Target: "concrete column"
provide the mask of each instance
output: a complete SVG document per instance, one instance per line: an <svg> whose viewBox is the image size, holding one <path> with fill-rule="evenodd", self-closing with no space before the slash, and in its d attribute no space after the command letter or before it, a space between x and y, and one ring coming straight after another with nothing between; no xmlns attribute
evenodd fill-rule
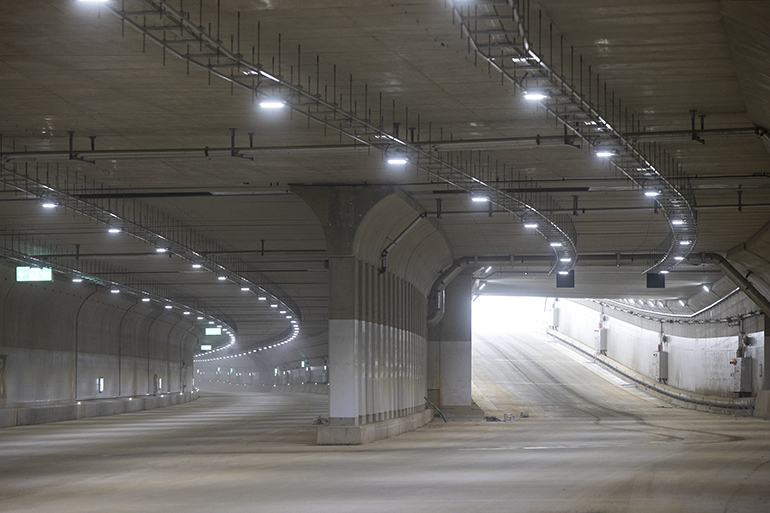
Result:
<svg viewBox="0 0 770 513"><path fill-rule="evenodd" d="M445 292L445 313L441 322L437 325L429 329L428 338L428 387L431 401L436 401L443 406L471 406L472 355L471 350L472 324L471 312L473 279L471 274L460 274L448 285Z"/></svg>
<svg viewBox="0 0 770 513"><path fill-rule="evenodd" d="M764 331L764 342L762 372L762 390L770 390L770 377L767 375L770 371L770 317L765 316Z"/></svg>

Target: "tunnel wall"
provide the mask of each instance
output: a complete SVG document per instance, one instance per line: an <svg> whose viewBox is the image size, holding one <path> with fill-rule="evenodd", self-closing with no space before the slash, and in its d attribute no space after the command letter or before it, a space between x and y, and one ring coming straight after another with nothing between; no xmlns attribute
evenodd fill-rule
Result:
<svg viewBox="0 0 770 513"><path fill-rule="evenodd" d="M631 313L610 308L597 302L589 301L560 300L556 303L558 310L558 331L568 336L598 349L599 329L607 329L607 356L640 373L655 379L654 354L661 349L668 352L668 385L700 394L728 397L736 396L732 379L737 367L731 363L738 356L740 327L737 317L757 310L752 301L738 292L710 310L685 322L681 318L679 323L670 318L649 319L638 316L643 312ZM750 339L751 345L742 347L743 357L750 357L750 386L752 396L763 387L764 373L764 315L754 315L743 321L743 331Z"/></svg>
<svg viewBox="0 0 770 513"><path fill-rule="evenodd" d="M14 265L3 263L0 267L0 300L3 304L0 320L0 358L2 365L0 376L0 408L63 404L79 401L186 391L190 389L192 377L192 357L197 338L189 321L156 305L118 294L86 282L76 284L56 274L53 282L16 282ZM98 379L103 377L104 389L99 391Z"/></svg>

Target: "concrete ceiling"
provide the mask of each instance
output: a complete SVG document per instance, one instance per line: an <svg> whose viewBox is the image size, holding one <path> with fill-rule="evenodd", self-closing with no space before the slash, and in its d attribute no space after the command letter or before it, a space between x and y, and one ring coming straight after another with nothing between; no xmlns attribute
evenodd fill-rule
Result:
<svg viewBox="0 0 770 513"><path fill-rule="evenodd" d="M187 259L154 252L159 243L107 232L105 225L64 208L42 209L39 199L7 185L0 195L0 219L6 250L46 257L48 261L168 299L237 325L240 347L258 347L285 336L292 329L281 310L284 304L301 317L303 344L311 344L326 327L328 289L324 232L310 208L291 192L291 184L396 184L435 219L440 198L442 214L438 220L455 256L551 256L548 242L501 208L471 203L469 195L411 166L389 167L379 147L368 148L285 109L268 112L257 107L253 92L192 67L127 25L105 7L82 1L30 0L0 3L0 129L4 166L164 235L264 289L284 303L273 309L256 288L243 292L237 280L217 280L216 272L193 269ZM400 136L433 148L473 171L481 180L525 198L553 198L545 210L567 214L577 231L576 288L567 292L576 297L687 297L720 277L713 267L700 265L698 253L725 252L747 240L770 221L770 155L753 128L770 126L770 5L753 1L544 0L530 5L533 20L542 8L541 30L531 21L530 39L547 53L550 37L583 61L619 101L618 124L649 154L666 154L690 176L699 236L690 260L669 273L667 290L645 290L643 275L670 229L664 215L636 186L588 149L563 145L563 128L470 49L449 1L222 1L219 17L215 0L168 2L244 58L326 97L391 133L398 122ZM488 290L506 294L557 295L550 264L515 263L496 267ZM504 9L504 2L465 2L468 14ZM704 117L703 145L691 138L691 110ZM596 260L619 253L637 257L618 266ZM126 10L149 10L147 1L125 0ZM69 131L77 159L69 159ZM231 156L232 129L239 156Z"/></svg>

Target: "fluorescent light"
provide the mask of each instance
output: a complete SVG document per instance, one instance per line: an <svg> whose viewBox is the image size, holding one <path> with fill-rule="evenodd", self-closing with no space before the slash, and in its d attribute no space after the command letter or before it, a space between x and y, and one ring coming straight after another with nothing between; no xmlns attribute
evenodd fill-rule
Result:
<svg viewBox="0 0 770 513"><path fill-rule="evenodd" d="M524 227L530 229L534 229L538 228L539 225L536 223L526 223L525 222Z"/></svg>
<svg viewBox="0 0 770 513"><path fill-rule="evenodd" d="M486 286L486 282L484 282L479 286L479 290L483 290L485 287Z"/></svg>
<svg viewBox="0 0 770 513"><path fill-rule="evenodd" d="M270 307L272 308L276 308L279 306L276 304L271 304Z"/></svg>
<svg viewBox="0 0 770 513"><path fill-rule="evenodd" d="M119 228L109 228L108 231L110 233L120 233L121 231L121 229Z"/></svg>
<svg viewBox="0 0 770 513"><path fill-rule="evenodd" d="M163 308L167 309L171 309L174 307L171 305L165 305L165 307Z"/></svg>
<svg viewBox="0 0 770 513"><path fill-rule="evenodd" d="M197 320L204 320L204 317L200 316L199 317L198 315Z"/></svg>
<svg viewBox="0 0 770 513"><path fill-rule="evenodd" d="M287 313L286 310L282 310L278 312L281 314L285 314Z"/></svg>
<svg viewBox="0 0 770 513"><path fill-rule="evenodd" d="M488 202L489 200L488 196L479 194L476 194L471 196L471 200L474 202L480 203L484 202Z"/></svg>
<svg viewBox="0 0 770 513"><path fill-rule="evenodd" d="M167 248L161 247L157 247L156 250L157 253L165 253L169 250Z"/></svg>
<svg viewBox="0 0 770 513"><path fill-rule="evenodd" d="M143 302L149 302L151 298L145 297L140 300Z"/></svg>
<svg viewBox="0 0 770 513"><path fill-rule="evenodd" d="M72 278L72 282L75 283L79 283L83 282L83 279L81 278Z"/></svg>
<svg viewBox="0 0 770 513"><path fill-rule="evenodd" d="M674 256L674 260L679 261L685 260L683 259L686 257L681 256Z"/></svg>
<svg viewBox="0 0 770 513"><path fill-rule="evenodd" d="M551 247L560 247L562 246L562 242L556 241L554 241L549 243Z"/></svg>
<svg viewBox="0 0 770 513"><path fill-rule="evenodd" d="M408 160L406 158L402 157L392 157L387 160L387 164L394 165L402 165L407 164Z"/></svg>
<svg viewBox="0 0 770 513"><path fill-rule="evenodd" d="M656 190L648 190L644 192L644 195L648 197L657 197L660 193L660 191Z"/></svg>
<svg viewBox="0 0 770 513"><path fill-rule="evenodd" d="M117 294L121 291L118 289L111 289L110 293Z"/></svg>
<svg viewBox="0 0 770 513"><path fill-rule="evenodd" d="M287 315L286 317L287 319L291 319L292 316Z"/></svg>
<svg viewBox="0 0 770 513"><path fill-rule="evenodd" d="M197 264L192 264L192 268L196 269L200 269L202 266L202 264L199 264L195 263Z"/></svg>
<svg viewBox="0 0 770 513"><path fill-rule="evenodd" d="M595 154L596 154L597 157L606 158L610 157L615 156L615 152L607 150L597 150Z"/></svg>
<svg viewBox="0 0 770 513"><path fill-rule="evenodd" d="M678 244L683 245L689 245L693 243L689 240L682 240L678 242L680 243Z"/></svg>
<svg viewBox="0 0 770 513"><path fill-rule="evenodd" d="M667 270L662 270L658 272L661 274L667 274L670 272Z"/></svg>
<svg viewBox="0 0 770 513"><path fill-rule="evenodd" d="M248 291L251 289L248 287L241 287L241 291Z"/></svg>
<svg viewBox="0 0 770 513"><path fill-rule="evenodd" d="M528 100L535 101L544 100L547 96L543 92L535 91L525 91L524 94L524 98Z"/></svg>
<svg viewBox="0 0 770 513"><path fill-rule="evenodd" d="M286 105L283 100L275 99L266 99L259 102L259 106L264 109L282 109Z"/></svg>
<svg viewBox="0 0 770 513"><path fill-rule="evenodd" d="M227 279L226 276L218 276L217 280L223 281Z"/></svg>
<svg viewBox="0 0 770 513"><path fill-rule="evenodd" d="M261 296L257 298L259 299L257 300L261 301L265 301L268 299L265 297Z"/></svg>
<svg viewBox="0 0 770 513"><path fill-rule="evenodd" d="M42 205L43 208L47 208L49 209L54 208L58 205L56 203L48 201L49 202L44 202Z"/></svg>
<svg viewBox="0 0 770 513"><path fill-rule="evenodd" d="M706 284L703 284L702 287L705 292L710 292L711 290L710 286Z"/></svg>
<svg viewBox="0 0 770 513"><path fill-rule="evenodd" d="M681 307L682 305L682 307L686 306L686 302L682 299L679 299L678 301Z"/></svg>
<svg viewBox="0 0 770 513"><path fill-rule="evenodd" d="M563 275L568 275L569 273L569 271L558 271L558 274Z"/></svg>
<svg viewBox="0 0 770 513"><path fill-rule="evenodd" d="M675 219L671 221L671 224L676 226L680 226L685 224L685 221L681 219Z"/></svg>
<svg viewBox="0 0 770 513"><path fill-rule="evenodd" d="M559 261L564 262L571 262L572 259L569 257L564 257L559 259L561 260Z"/></svg>
<svg viewBox="0 0 770 513"><path fill-rule="evenodd" d="M189 315L192 313L189 311L184 311L183 314L185 315Z"/></svg>

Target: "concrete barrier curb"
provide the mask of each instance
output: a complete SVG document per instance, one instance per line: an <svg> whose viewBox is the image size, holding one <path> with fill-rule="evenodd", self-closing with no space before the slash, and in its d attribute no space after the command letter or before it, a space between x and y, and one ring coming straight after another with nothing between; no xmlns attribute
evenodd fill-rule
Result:
<svg viewBox="0 0 770 513"><path fill-rule="evenodd" d="M329 395L329 388L328 384L316 384L309 383L305 384L281 385L272 387L272 392L283 393L289 392L296 393L312 393Z"/></svg>
<svg viewBox="0 0 770 513"><path fill-rule="evenodd" d="M317 445L362 445L386 438L393 437L406 432L415 430L431 421L434 415L433 409L426 409L406 416L363 425L351 426L342 426L326 425L318 427Z"/></svg>
<svg viewBox="0 0 770 513"><path fill-rule="evenodd" d="M157 396L144 396L82 401L74 404L54 405L46 405L0 409L0 428L39 424L118 414L158 408L185 403L196 399L200 396L197 390L183 393L170 393Z"/></svg>
<svg viewBox="0 0 770 513"><path fill-rule="evenodd" d="M660 383L621 364L604 355L596 354L595 350L579 341L549 328L546 333L565 343L631 380L645 387L650 391L654 392L667 401L681 407L703 411L741 416L752 416L756 399L752 397L734 399L714 396L706 396Z"/></svg>

